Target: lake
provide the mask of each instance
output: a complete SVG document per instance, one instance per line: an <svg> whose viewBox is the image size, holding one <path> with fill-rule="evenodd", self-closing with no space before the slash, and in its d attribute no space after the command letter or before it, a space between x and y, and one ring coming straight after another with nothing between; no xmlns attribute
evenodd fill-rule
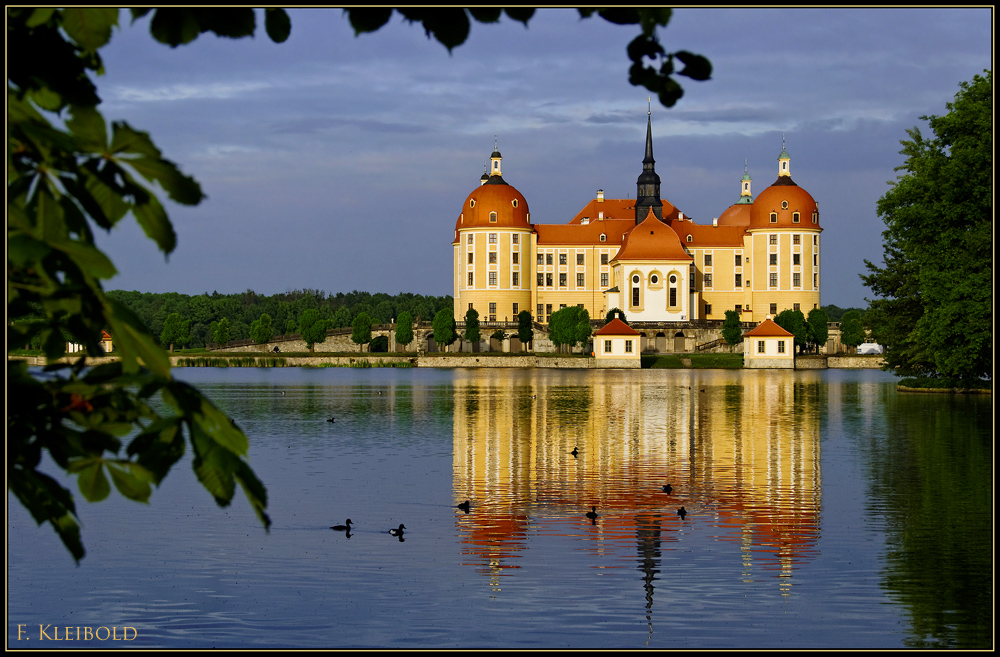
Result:
<svg viewBox="0 0 1000 657"><path fill-rule="evenodd" d="M8 494L8 647L16 649L380 648L385 649L824 649L991 648L993 639L992 397L897 393L894 377L879 371L422 369L180 368L174 374L204 390L251 438L250 463L268 488L271 529L265 533L241 494L224 510L197 484L188 459L177 465L146 506L124 500L115 492L104 503L86 504L73 482L87 555L77 567L48 525L41 526ZM88 628L121 640L83 641ZM329 529L351 518L350 535ZM405 523L402 538L387 532ZM468 514L455 506L470 499Z"/></svg>

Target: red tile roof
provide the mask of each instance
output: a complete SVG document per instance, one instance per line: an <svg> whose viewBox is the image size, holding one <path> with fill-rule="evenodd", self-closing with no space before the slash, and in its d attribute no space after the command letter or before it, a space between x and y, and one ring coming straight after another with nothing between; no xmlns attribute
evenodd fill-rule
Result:
<svg viewBox="0 0 1000 657"><path fill-rule="evenodd" d="M743 335L743 337L794 337L794 335L778 325L772 319L766 319L758 325L758 326Z"/></svg>
<svg viewBox="0 0 1000 657"><path fill-rule="evenodd" d="M659 221L650 210L644 220L626 235L619 251L612 260L672 260L693 261L692 257L686 253L674 228L688 225L683 222L675 222L672 227Z"/></svg>
<svg viewBox="0 0 1000 657"><path fill-rule="evenodd" d="M627 324L617 317L615 317L603 327L595 332L595 335L622 335L637 336L641 334L627 325Z"/></svg>

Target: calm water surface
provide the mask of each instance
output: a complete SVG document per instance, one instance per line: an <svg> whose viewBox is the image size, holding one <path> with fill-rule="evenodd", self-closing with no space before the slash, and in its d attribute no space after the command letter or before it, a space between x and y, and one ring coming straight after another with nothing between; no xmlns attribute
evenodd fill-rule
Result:
<svg viewBox="0 0 1000 657"><path fill-rule="evenodd" d="M99 505L78 501L87 555L78 568L47 525L42 528L8 495L8 647L15 648L807 648L988 648L992 646L992 398L897 393L893 377L876 371L681 371L241 369L185 368L176 375L203 388L251 437L251 464L267 486L272 529L265 534L243 497L221 510L195 481L188 462L174 469L146 507L113 496ZM39 642L39 626L135 628L135 638L127 642ZM353 519L350 537L328 527ZM386 532L402 523L407 528L401 541ZM468 515L454 506L468 498L473 504Z"/></svg>

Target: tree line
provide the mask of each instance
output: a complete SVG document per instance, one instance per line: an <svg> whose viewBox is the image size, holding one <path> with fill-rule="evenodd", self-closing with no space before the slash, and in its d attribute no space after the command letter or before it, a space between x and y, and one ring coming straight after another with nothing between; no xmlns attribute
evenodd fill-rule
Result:
<svg viewBox="0 0 1000 657"><path fill-rule="evenodd" d="M431 321L440 310L453 308L452 296L430 296L408 293L394 295L356 291L332 294L316 289L303 289L267 296L250 291L234 294L207 293L193 296L176 293L146 293L135 291L112 290L107 292L108 297L118 302L138 317L153 335L159 337L162 345L169 348L171 344L199 349L207 344L249 339L264 343L274 335L301 334L321 324L322 330L352 327L358 316L365 315L375 324L391 323L407 312L414 321Z"/></svg>

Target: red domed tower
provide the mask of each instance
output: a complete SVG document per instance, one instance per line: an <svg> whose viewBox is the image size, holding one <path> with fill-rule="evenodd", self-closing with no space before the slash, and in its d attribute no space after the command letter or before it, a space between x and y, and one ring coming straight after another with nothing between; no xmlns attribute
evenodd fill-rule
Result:
<svg viewBox="0 0 1000 657"><path fill-rule="evenodd" d="M521 310L531 311L532 290L531 281L532 226L527 202L522 194L503 179L501 167L502 155L495 149L490 158L489 175L466 199L455 225L454 254L454 293L456 321L462 321L469 307L477 310L481 321L513 321Z"/></svg>

